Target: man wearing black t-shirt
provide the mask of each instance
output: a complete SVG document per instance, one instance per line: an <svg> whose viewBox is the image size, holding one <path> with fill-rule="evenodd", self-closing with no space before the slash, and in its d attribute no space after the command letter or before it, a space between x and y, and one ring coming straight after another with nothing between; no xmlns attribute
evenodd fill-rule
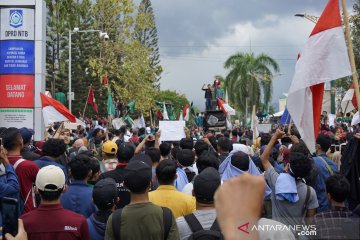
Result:
<svg viewBox="0 0 360 240"><path fill-rule="evenodd" d="M116 183L118 192L118 197L119 195L120 200L117 205L117 208L122 208L128 204L129 204L130 200L130 191L125 187L124 182L124 178L125 168L128 164L129 160L134 156L134 146L130 144L126 143L123 143L118 146L117 156L118 162L116 169L101 174L99 178L99 179L110 178L114 179Z"/></svg>

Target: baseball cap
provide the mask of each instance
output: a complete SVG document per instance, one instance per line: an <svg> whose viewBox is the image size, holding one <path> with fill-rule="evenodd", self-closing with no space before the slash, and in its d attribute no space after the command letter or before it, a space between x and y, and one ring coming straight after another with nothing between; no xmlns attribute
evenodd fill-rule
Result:
<svg viewBox="0 0 360 240"><path fill-rule="evenodd" d="M214 200L214 196L215 192L220 185L221 185L221 181L219 173L215 168L209 167L205 168L198 176L197 175L194 181L194 193L195 197L198 202L207 203L212 203Z"/></svg>
<svg viewBox="0 0 360 240"><path fill-rule="evenodd" d="M31 139L34 134L34 130L29 128L23 127L24 128L20 128L19 131L23 139L23 143L25 144L29 142L30 142Z"/></svg>
<svg viewBox="0 0 360 240"><path fill-rule="evenodd" d="M130 161L128 165L125 168L124 178L124 182L127 188L132 192L137 193L142 192L148 187L149 187L152 176L151 166L150 166L146 163L143 161Z"/></svg>
<svg viewBox="0 0 360 240"><path fill-rule="evenodd" d="M108 141L105 142L102 146L102 151L108 154L116 154L118 150L118 147L116 143L108 140Z"/></svg>
<svg viewBox="0 0 360 240"><path fill-rule="evenodd" d="M114 204L114 200L118 195L116 184L115 180L111 178L100 179L94 186L93 191L93 200L96 206L101 209L106 210L101 208L106 208L113 205Z"/></svg>
<svg viewBox="0 0 360 240"><path fill-rule="evenodd" d="M54 165L50 165L40 169L36 177L36 186L39 190L44 191L56 191L63 188L65 184L65 177L64 173L62 169ZM50 186L49 185L57 186L56 187L56 189Z"/></svg>

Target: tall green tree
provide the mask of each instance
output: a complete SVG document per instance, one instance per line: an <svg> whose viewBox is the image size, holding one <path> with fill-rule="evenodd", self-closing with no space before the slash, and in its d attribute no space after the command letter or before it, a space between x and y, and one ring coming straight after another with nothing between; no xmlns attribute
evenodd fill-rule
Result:
<svg viewBox="0 0 360 240"><path fill-rule="evenodd" d="M155 74L155 79L152 80L157 88L160 89L160 76L163 70L160 64L160 56L158 44L158 37L156 24L155 17L152 6L151 0L142 0L138 8L138 23L135 29L135 38L143 44L147 48L150 50L149 59L151 68L155 71L156 75ZM146 21L146 25L144 22L142 21Z"/></svg>
<svg viewBox="0 0 360 240"><path fill-rule="evenodd" d="M68 45L67 40L67 33L70 25L73 25L76 19L76 12L77 8L76 3L72 0L65 0L61 1L53 0L46 0L47 12L47 22L46 26L47 30L46 53L46 67L47 71L46 82L47 89L51 89L53 92L57 90L56 88L62 88L64 79L66 77L65 73L64 64L61 59L61 57L64 48ZM66 91L66 88L61 90Z"/></svg>
<svg viewBox="0 0 360 240"><path fill-rule="evenodd" d="M55 81L57 87L61 87L63 92L68 92L68 67L69 31L77 27L81 30L88 30L93 29L108 33L110 37L109 41L99 38L98 33L72 33L72 91L76 94L72 106L72 112L76 114L82 114L90 85L93 86L100 115L106 115L107 89L102 83L105 74L107 74L109 87L113 94L115 100L119 100L125 105L132 100L137 101L137 110L146 114L153 104L156 91L156 82L161 72L161 66L153 67L152 62L156 63L156 58L152 58L153 50L137 38L139 32L150 28L154 25L153 16L147 11L140 14L136 11L138 7L133 0L62 0L46 0L48 9L47 38L47 90L51 87L50 83ZM85 115L93 115L94 111L88 107Z"/></svg>
<svg viewBox="0 0 360 240"><path fill-rule="evenodd" d="M155 79L156 71L150 67L150 50L135 38L135 26L140 26L145 29L149 26L147 20L147 15L136 15L136 5L130 0L98 0L94 5L92 9L92 16L94 20L94 27L108 33L110 38L108 42L100 41L99 43L101 55L93 56L89 62L92 74L98 76L103 76L106 72L109 80L110 88L114 94L114 98L119 100L125 105L132 100L136 101L136 108L145 114L151 107L153 103L153 99L156 91L152 79Z"/></svg>
<svg viewBox="0 0 360 240"><path fill-rule="evenodd" d="M230 71L229 72L225 79L225 90L228 94L230 103L234 105L239 110L244 113L254 105L258 106L261 101L261 93L263 93L263 103L267 106L271 100L272 94L272 80L275 74L279 72L280 70L279 66L275 60L265 54L261 54L257 56L253 53L236 53L228 58L223 66ZM245 109L247 105L248 109Z"/></svg>
<svg viewBox="0 0 360 240"><path fill-rule="evenodd" d="M157 93L154 98L156 102L164 102L173 104L173 109L176 117L179 117L179 113L182 111L186 104L190 104L188 100L184 94L179 94L178 92L169 90L164 90L157 92Z"/></svg>
<svg viewBox="0 0 360 240"><path fill-rule="evenodd" d="M77 1L71 0L58 1L52 0L46 0L48 9L47 22L47 89L58 91L68 92L68 71L69 57L68 53L69 45L69 31L77 27L81 30L86 30L93 29L93 16L91 15L92 1L88 0ZM73 33L72 36L72 90L76 98L72 103L72 112L77 115L82 114L90 84L94 85L97 100L100 104L104 101L99 101L103 94L97 76L92 76L90 70L89 61L93 55L99 55L100 50L98 42L99 42L98 35L93 33ZM91 108L87 108L87 114L95 114Z"/></svg>
<svg viewBox="0 0 360 240"><path fill-rule="evenodd" d="M107 92L105 87L102 87L99 79L102 77L92 72L90 68L90 61L92 58L100 55L100 46L105 40L100 38L98 33L80 33L72 33L72 70L71 74L72 78L72 90L74 93L75 98L72 104L72 112L76 114L82 114L85 106L90 85L92 85L95 93L95 98L99 108L100 114L105 115L106 113ZM93 27L94 22L91 12L93 6L90 0L82 0L77 3L76 19L69 28L72 29L77 27L81 30L85 30L97 29ZM66 65L66 72L68 75L68 44L62 56ZM86 109L86 115L95 115L95 113L91 107Z"/></svg>

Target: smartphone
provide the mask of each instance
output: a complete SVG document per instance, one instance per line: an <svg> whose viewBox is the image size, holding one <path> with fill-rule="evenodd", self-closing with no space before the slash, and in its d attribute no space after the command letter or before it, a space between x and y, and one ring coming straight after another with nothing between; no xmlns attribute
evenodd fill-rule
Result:
<svg viewBox="0 0 360 240"><path fill-rule="evenodd" d="M2 232L3 236L7 233L9 233L14 236L16 236L18 232L18 225L19 209L18 200L13 198L9 198L3 197L1 200L1 208L3 227Z"/></svg>
<svg viewBox="0 0 360 240"><path fill-rule="evenodd" d="M335 151L335 145L331 145L330 148L331 153L334 153Z"/></svg>
<svg viewBox="0 0 360 240"><path fill-rule="evenodd" d="M335 151L340 151L340 145L335 145Z"/></svg>
<svg viewBox="0 0 360 240"><path fill-rule="evenodd" d="M3 146L3 140L4 139L0 138L0 146Z"/></svg>

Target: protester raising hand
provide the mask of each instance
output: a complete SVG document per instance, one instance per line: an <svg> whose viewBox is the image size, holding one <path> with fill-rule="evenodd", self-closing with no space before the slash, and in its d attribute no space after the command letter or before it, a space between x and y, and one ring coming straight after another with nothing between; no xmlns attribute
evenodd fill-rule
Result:
<svg viewBox="0 0 360 240"><path fill-rule="evenodd" d="M260 157L262 164L265 170L269 169L271 166L271 164L269 160L271 152L276 143L277 143L278 139L285 137L285 132L279 129L277 129L275 133L271 139L262 155Z"/></svg>
<svg viewBox="0 0 360 240"><path fill-rule="evenodd" d="M186 138L190 138L191 137L190 134L190 130L186 127L184 127L184 130Z"/></svg>
<svg viewBox="0 0 360 240"><path fill-rule="evenodd" d="M160 140L161 134L161 130L158 130L155 134L155 143L154 147L158 149L159 149Z"/></svg>
<svg viewBox="0 0 360 240"><path fill-rule="evenodd" d="M135 150L135 155L140 154L142 151L147 141L151 141L153 136L154 135L148 135L143 138L143 139L138 145Z"/></svg>
<svg viewBox="0 0 360 240"><path fill-rule="evenodd" d="M295 135L291 135L290 137L292 144L294 144L299 143L299 138Z"/></svg>
<svg viewBox="0 0 360 240"><path fill-rule="evenodd" d="M283 131L279 129L277 129L273 137L274 138L276 138L276 140L280 139L286 136L286 133Z"/></svg>
<svg viewBox="0 0 360 240"><path fill-rule="evenodd" d="M214 196L217 216L222 232L226 239L230 240L237 239L258 239L258 233L255 231L251 231L253 225L257 223L260 215L265 187L265 180L263 176L254 176L246 173L238 177L232 178L219 187ZM249 233L248 234L244 234L243 230Z"/></svg>

